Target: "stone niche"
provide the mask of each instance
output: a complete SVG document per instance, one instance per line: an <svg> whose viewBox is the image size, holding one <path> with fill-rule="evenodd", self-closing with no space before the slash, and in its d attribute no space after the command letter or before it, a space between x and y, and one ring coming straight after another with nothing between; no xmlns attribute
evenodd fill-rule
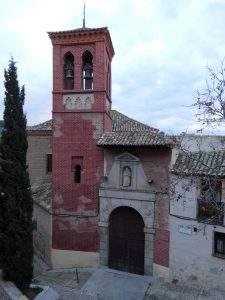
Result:
<svg viewBox="0 0 225 300"><path fill-rule="evenodd" d="M89 94L67 94L63 96L63 102L65 109L70 110L86 110L91 109L94 102L94 94L87 93Z"/></svg>
<svg viewBox="0 0 225 300"><path fill-rule="evenodd" d="M142 217L144 222L145 244L144 271L146 275L152 275L153 269L153 259L154 221L155 193L151 184L145 174L141 163L138 158L127 152L115 157L110 173L104 177L105 179L101 186L99 191L100 203L100 220L99 224L100 230L100 265L108 265L109 225L109 220L111 212L118 207L125 206L135 209Z"/></svg>

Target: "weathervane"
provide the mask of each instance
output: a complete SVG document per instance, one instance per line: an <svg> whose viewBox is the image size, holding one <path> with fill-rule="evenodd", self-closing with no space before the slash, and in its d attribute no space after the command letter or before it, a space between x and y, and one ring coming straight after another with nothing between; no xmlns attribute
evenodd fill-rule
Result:
<svg viewBox="0 0 225 300"><path fill-rule="evenodd" d="M83 28L87 28L86 27L85 21L87 20L85 20L86 18L86 13L85 0L84 0L83 13Z"/></svg>

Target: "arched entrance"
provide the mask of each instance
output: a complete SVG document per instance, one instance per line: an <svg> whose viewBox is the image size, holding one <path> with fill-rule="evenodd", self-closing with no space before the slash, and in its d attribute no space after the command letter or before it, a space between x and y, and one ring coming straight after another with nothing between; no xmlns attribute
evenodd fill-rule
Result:
<svg viewBox="0 0 225 300"><path fill-rule="evenodd" d="M109 221L109 260L108 264L110 268L118 269L119 270L139 274L144 274L144 233L144 224L143 220L141 216L135 209L128 207L118 207L111 213Z"/></svg>

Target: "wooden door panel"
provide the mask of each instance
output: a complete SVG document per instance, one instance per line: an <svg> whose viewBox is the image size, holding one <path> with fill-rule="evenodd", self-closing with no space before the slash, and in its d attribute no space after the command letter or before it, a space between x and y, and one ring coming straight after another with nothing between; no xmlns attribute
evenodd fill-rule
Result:
<svg viewBox="0 0 225 300"><path fill-rule="evenodd" d="M129 272L140 274L144 274L144 234L143 230L144 228L144 224L141 216L133 209L126 207L122 207L113 211L110 217L109 236L109 267Z"/></svg>

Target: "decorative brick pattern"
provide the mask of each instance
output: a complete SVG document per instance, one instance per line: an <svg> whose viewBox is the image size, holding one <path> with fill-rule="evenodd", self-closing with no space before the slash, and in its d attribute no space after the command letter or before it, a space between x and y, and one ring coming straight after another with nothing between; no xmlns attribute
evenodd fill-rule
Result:
<svg viewBox="0 0 225 300"><path fill-rule="evenodd" d="M111 103L107 90L107 75L106 68L110 64L113 54L110 37L107 29L104 28L93 31L87 30L79 32L49 33L53 46L53 146L53 239L52 243L54 249L85 251L97 252L99 248L99 232L97 223L98 219L98 194L101 178L103 177L104 161L103 151L97 147L96 142L103 132L111 130L111 120L109 112L110 108L106 105L107 101ZM89 92L92 101L86 105L80 103L73 106L71 110L66 107L63 100L68 95L73 98L79 96L79 100L89 97L87 91L83 91L82 72L82 54L88 50L93 56L93 72L94 76L93 81L94 90ZM74 57L74 89L67 91L63 91L63 75L64 55L69 51ZM73 173L71 169L71 162L73 157L83 157L81 176L81 183L75 183Z"/></svg>

